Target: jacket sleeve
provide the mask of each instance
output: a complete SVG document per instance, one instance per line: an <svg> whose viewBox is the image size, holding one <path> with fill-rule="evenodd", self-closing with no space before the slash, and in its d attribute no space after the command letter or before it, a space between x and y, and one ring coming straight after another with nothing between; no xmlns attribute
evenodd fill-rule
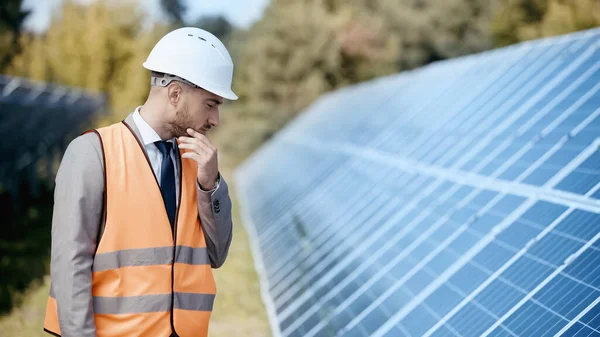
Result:
<svg viewBox="0 0 600 337"><path fill-rule="evenodd" d="M62 337L96 337L96 332L92 302L92 265L95 252L99 226L102 219L104 184L102 153L97 135L90 133L77 138L70 143L61 162L56 178L56 185L54 195L54 206L52 223L51 262L51 287L57 302L59 323Z"/></svg>
<svg viewBox="0 0 600 337"><path fill-rule="evenodd" d="M224 264L232 239L232 207L227 184L221 175L216 188L210 191L203 191L197 182L198 196L198 211L206 242L208 254L213 268L219 268Z"/></svg>

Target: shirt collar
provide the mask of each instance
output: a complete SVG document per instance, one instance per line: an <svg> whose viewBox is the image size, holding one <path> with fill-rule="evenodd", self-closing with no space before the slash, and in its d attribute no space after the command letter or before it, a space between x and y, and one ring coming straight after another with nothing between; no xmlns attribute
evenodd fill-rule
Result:
<svg viewBox="0 0 600 337"><path fill-rule="evenodd" d="M157 141L162 141L161 137L157 133L142 117L139 111L141 107L137 107L133 114L133 119L140 133L141 140L145 147L146 145L152 144Z"/></svg>

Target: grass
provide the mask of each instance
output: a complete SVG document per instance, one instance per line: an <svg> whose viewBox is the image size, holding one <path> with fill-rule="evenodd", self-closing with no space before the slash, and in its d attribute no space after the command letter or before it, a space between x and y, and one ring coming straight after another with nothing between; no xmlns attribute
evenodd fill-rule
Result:
<svg viewBox="0 0 600 337"><path fill-rule="evenodd" d="M48 337L49 335L42 330L45 311L49 290L49 277L45 277L43 284L35 283L24 294L24 298L22 304L18 307L13 309L10 314L0 318L0 337L19 336L29 336L34 337L39 336Z"/></svg>
<svg viewBox="0 0 600 337"><path fill-rule="evenodd" d="M229 252L228 259L224 266L214 272L217 284L217 296L209 333L210 337L231 336L271 337L271 333L265 309L260 296L260 286L254 266L247 233L245 231L242 224L237 201L235 199L235 191L232 181L232 175L228 175L230 182L230 195L234 204L233 217L234 226L233 241Z"/></svg>
<svg viewBox="0 0 600 337"><path fill-rule="evenodd" d="M236 194L233 184L232 174L225 174L229 178L230 194L234 206L233 213L234 230L232 242L227 260L224 266L214 272L217 285L217 294L209 332L210 337L237 336L269 337L271 335L265 309L261 300L259 281L255 270L247 234L242 225L237 202L234 198ZM24 336L37 337L49 337L42 329L47 299L49 291L49 277L45 277L43 281L33 285L23 294L23 301L18 307L14 308L10 314L0 317L0 337Z"/></svg>

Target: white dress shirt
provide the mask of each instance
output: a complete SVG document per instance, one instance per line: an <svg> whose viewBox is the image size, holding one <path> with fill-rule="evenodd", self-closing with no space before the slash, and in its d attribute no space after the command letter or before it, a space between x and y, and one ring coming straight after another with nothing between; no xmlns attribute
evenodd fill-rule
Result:
<svg viewBox="0 0 600 337"><path fill-rule="evenodd" d="M139 112L140 107L137 107L133 114L133 119L140 133L141 139L147 153L151 165L158 182L160 186L162 163L163 155L153 142L162 141L161 137L157 133L142 117ZM177 161L174 150L176 146L172 146L171 154L170 155L174 166L176 193L176 204L179 200L179 166L177 165ZM172 139L167 141L172 143L176 140Z"/></svg>

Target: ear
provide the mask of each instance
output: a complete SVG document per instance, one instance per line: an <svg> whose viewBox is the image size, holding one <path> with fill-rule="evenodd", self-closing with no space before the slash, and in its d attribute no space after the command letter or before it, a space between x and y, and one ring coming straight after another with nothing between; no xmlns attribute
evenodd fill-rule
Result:
<svg viewBox="0 0 600 337"><path fill-rule="evenodd" d="M167 88L168 98L171 105L176 106L177 106L181 99L183 91L183 88L176 82L171 82L168 86Z"/></svg>

